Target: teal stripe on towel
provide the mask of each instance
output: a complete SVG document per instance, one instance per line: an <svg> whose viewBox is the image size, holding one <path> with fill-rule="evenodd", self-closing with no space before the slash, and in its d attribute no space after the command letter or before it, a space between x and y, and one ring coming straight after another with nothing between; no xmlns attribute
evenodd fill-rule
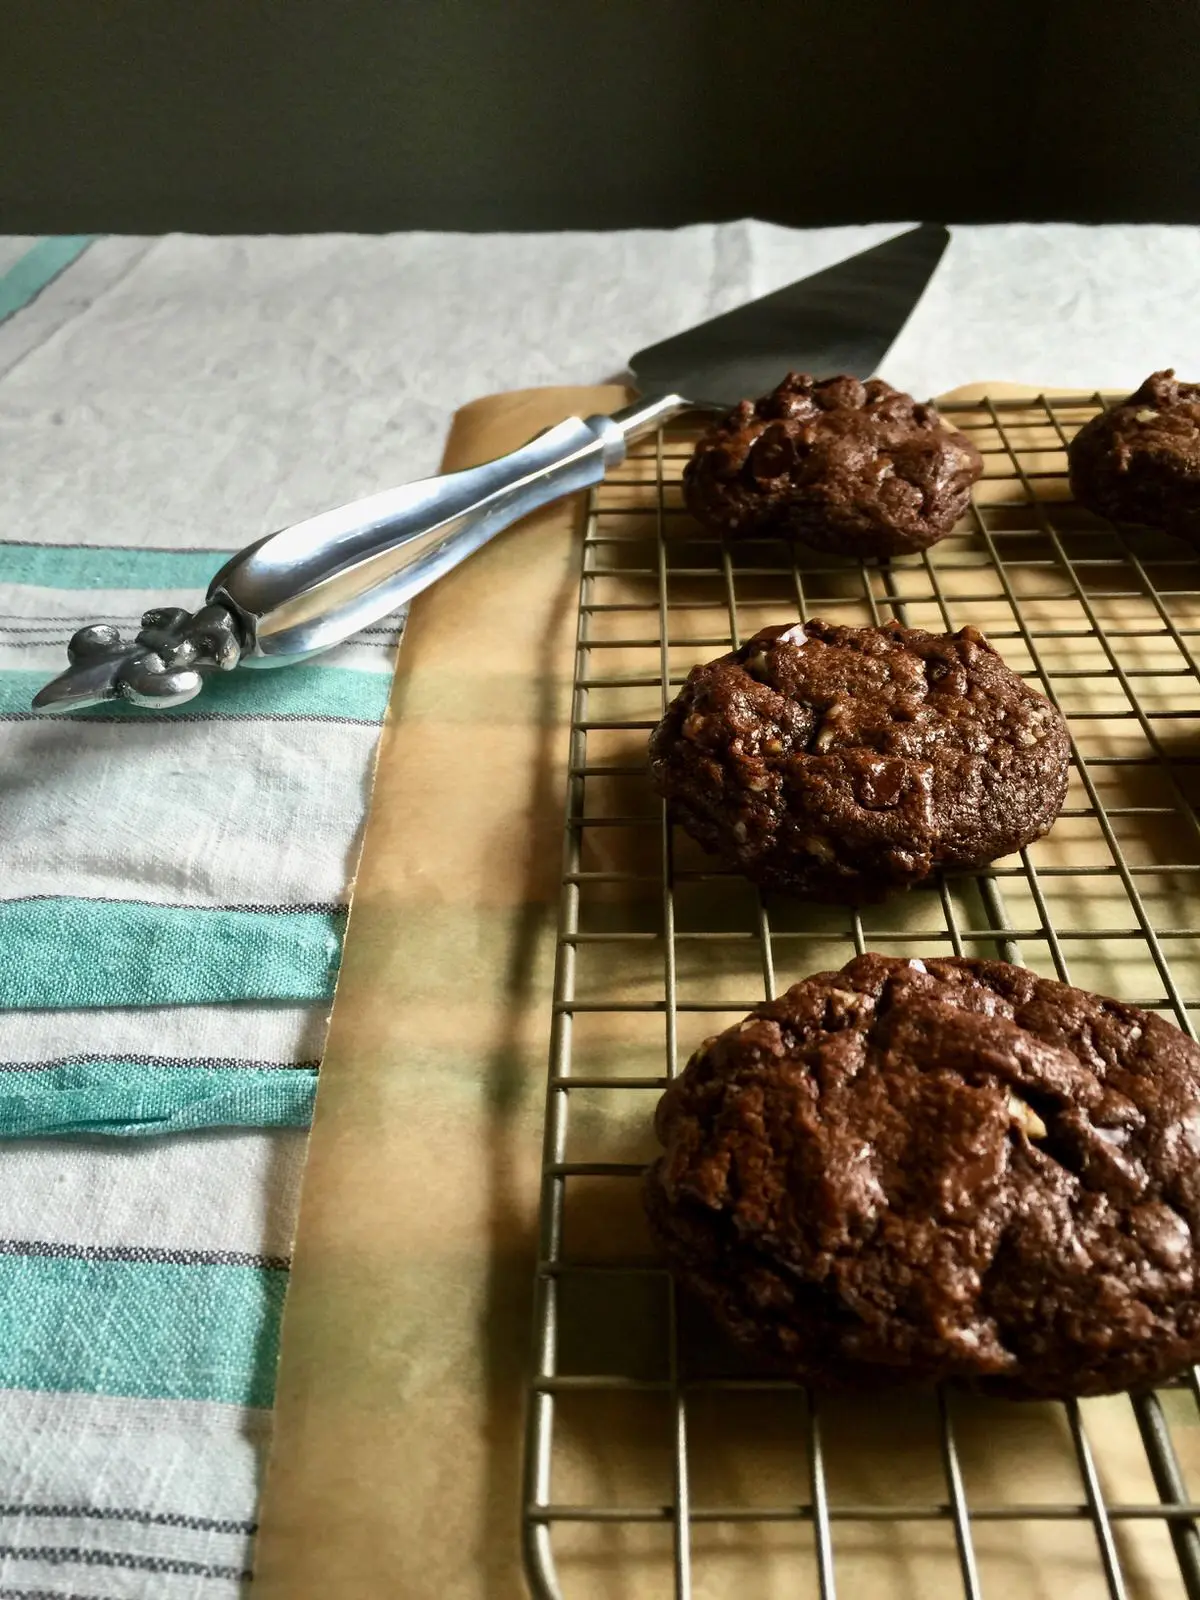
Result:
<svg viewBox="0 0 1200 1600"><path fill-rule="evenodd" d="M0 948L10 955L0 966L0 1008L61 1008L182 1005L258 1000L320 1001L332 996L345 919L334 912L310 911L289 912L195 909L129 902L58 898L0 901Z"/></svg>
<svg viewBox="0 0 1200 1600"><path fill-rule="evenodd" d="M0 322L26 306L35 296L78 258L98 236L94 235L51 236L40 240L0 276Z"/></svg>
<svg viewBox="0 0 1200 1600"><path fill-rule="evenodd" d="M88 1134L127 1137L171 1134L213 1127L306 1127L310 1122L317 1081L316 1070L304 1067L272 1069L145 1065L137 1062L88 1060L24 1072L14 1067L0 1076L0 1138Z"/></svg>
<svg viewBox="0 0 1200 1600"><path fill-rule="evenodd" d="M0 1387L223 1402L268 1408L273 1402L280 1319L288 1278L283 1268L202 1263L186 1264L0 1254Z"/></svg>
<svg viewBox="0 0 1200 1600"><path fill-rule="evenodd" d="M70 715L81 720L162 716L185 719L190 715L236 718L275 717L377 723L383 719L391 686L391 670L378 672L311 664L275 669L244 669L210 678L199 696L175 710L150 711L122 702L111 702ZM0 671L0 715L29 714L32 697L47 680L48 673L23 670Z"/></svg>
<svg viewBox="0 0 1200 1600"><path fill-rule="evenodd" d="M229 550L143 550L125 547L76 547L47 544L0 543L0 583L67 589L197 590L202 595L216 572L231 555ZM145 607L162 602L148 599Z"/></svg>

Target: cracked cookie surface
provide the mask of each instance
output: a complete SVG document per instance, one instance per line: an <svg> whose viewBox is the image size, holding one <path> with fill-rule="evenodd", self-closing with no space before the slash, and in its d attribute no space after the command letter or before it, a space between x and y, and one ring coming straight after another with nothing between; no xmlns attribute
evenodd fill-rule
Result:
<svg viewBox="0 0 1200 1600"><path fill-rule="evenodd" d="M836 972L813 975L700 1048L660 1100L655 1125L664 1152L647 1174L646 1199L652 1230L679 1280L702 1297L731 1334L805 1380L848 1384L874 1378L966 1379L1011 1397L1097 1394L1160 1381L1200 1357L1200 1302L1195 1271L1200 1229L1200 1047L1161 1017L998 961L895 959L868 953Z"/></svg>
<svg viewBox="0 0 1200 1600"><path fill-rule="evenodd" d="M766 397L743 402L702 436L683 474L684 503L700 522L733 536L791 536L817 549L860 557L879 557L921 551L945 536L968 508L971 486L982 472L982 457L964 434L946 427L935 409L875 378L864 382L845 376L820 381L793 371Z"/></svg>
<svg viewBox="0 0 1200 1600"><path fill-rule="evenodd" d="M840 903L864 902L920 882L941 867L978 867L1014 851L1048 831L1064 802L1070 745L1063 718L1050 703L1010 670L976 629L940 636L896 624L854 629L814 619L806 623L764 629L733 653L694 669L650 740L651 773L678 821L705 847L764 887Z"/></svg>

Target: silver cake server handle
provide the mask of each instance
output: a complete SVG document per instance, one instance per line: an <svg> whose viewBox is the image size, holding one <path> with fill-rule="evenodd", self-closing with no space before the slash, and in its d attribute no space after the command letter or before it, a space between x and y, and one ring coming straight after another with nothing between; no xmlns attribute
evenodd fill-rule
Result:
<svg viewBox="0 0 1200 1600"><path fill-rule="evenodd" d="M38 710L65 711L119 699L151 707L180 706L200 692L207 675L240 667L284 666L331 648L405 604L519 518L549 502L595 484L625 459L629 442L697 403L673 394L641 400L612 415L568 418L510 453L482 465L421 480L350 503L268 535L232 557L211 580L203 608L193 614L174 607L146 612L135 640L125 640L108 624L78 630L68 645L69 668L39 691L32 704Z"/></svg>

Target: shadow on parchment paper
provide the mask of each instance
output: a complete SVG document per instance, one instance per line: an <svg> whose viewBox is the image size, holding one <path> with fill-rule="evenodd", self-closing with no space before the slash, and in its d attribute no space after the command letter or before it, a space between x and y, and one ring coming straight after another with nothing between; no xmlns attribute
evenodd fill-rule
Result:
<svg viewBox="0 0 1200 1600"><path fill-rule="evenodd" d="M543 977L552 970L561 870L567 741L561 703L562 628L566 619L574 617L578 597L583 518L578 517L572 533L575 558L567 567L539 653L536 712L539 733L528 793L528 846L522 877L523 895L514 911L504 1009L486 1069L489 1170L487 1174L489 1254L482 1343L485 1354L486 1422L486 1508L480 1564L491 1600L527 1600L520 1572L520 1499L525 1383L531 1346L540 1157L547 1062L543 1046L529 1048L529 1030L541 1039L540 1023L551 1005L551 987Z"/></svg>

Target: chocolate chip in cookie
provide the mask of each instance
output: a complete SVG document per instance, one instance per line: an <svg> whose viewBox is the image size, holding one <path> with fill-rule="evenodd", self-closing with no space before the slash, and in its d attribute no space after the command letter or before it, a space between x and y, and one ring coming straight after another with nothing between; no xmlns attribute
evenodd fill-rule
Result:
<svg viewBox="0 0 1200 1600"><path fill-rule="evenodd" d="M848 376L820 380L791 372L775 390L758 401L744 401L702 437L684 472L684 498L689 509L700 522L734 536L785 535L822 550L860 557L881 557L919 551L947 535L968 507L971 487L982 471L982 458L964 434L946 428L935 409L875 378L865 383Z"/></svg>
<svg viewBox="0 0 1200 1600"><path fill-rule="evenodd" d="M650 740L651 773L676 818L703 846L764 887L837 903L860 903L921 882L942 867L975 868L1015 851L1049 831L1066 797L1070 741L1060 712L1009 668L976 629L942 636L900 626L848 627L813 619L803 624L764 629L733 653L694 669Z"/></svg>
<svg viewBox="0 0 1200 1600"><path fill-rule="evenodd" d="M871 954L805 980L702 1047L661 1098L655 1124L664 1152L647 1174L646 1199L652 1230L679 1280L704 1299L731 1334L806 1381L852 1385L873 1378L966 1379L1010 1397L1084 1395L1158 1383L1200 1358L1200 1047L1159 1016L1002 963L961 959L902 960Z"/></svg>

